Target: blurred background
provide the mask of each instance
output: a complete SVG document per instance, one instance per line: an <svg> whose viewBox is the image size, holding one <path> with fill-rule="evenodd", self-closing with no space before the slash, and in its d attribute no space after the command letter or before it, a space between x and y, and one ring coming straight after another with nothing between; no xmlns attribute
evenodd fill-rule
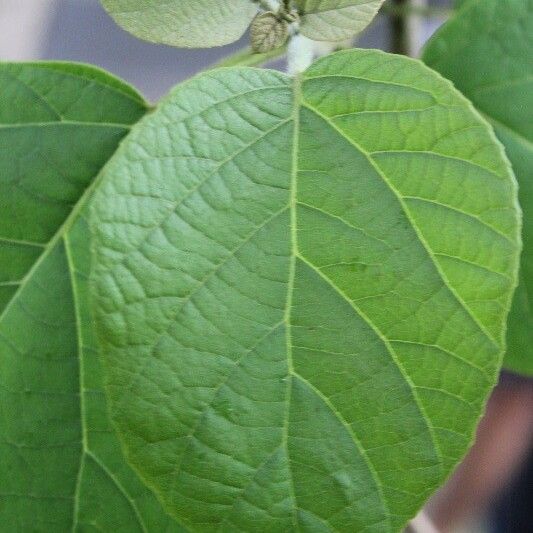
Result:
<svg viewBox="0 0 533 533"><path fill-rule="evenodd" d="M172 86L248 43L246 36L240 42L224 47L200 50L177 49L144 42L131 36L117 27L101 6L98 0L0 0L0 59L16 61L42 59L53 59L88 62L102 67L134 84L150 101L155 101ZM385 16L381 15L361 38L359 46L388 48L391 32ZM425 39L442 21L432 20L422 28L421 35ZM435 4L446 5L446 0Z"/></svg>
<svg viewBox="0 0 533 533"><path fill-rule="evenodd" d="M17 61L48 59L77 61L95 64L108 70L133 84L151 101L155 101L176 84L249 43L246 36L239 42L225 47L201 50L184 50L142 42L118 28L96 0L0 0L0 61ZM437 494L428 505L426 513L439 531L454 533L533 533L533 462L532 458L533 420L533 381L514 376L504 375L489 404L487 414L479 429L477 444L444 489ZM451 0L408 0L417 10L434 9L432 16L395 17L390 14L380 14L370 27L357 41L358 46L398 51L397 32L399 24L407 24L412 34L409 54L416 56L422 45L446 19L446 10L451 7ZM433 531L422 519L415 531L423 533ZM401 0L388 0L393 7L405 3Z"/></svg>

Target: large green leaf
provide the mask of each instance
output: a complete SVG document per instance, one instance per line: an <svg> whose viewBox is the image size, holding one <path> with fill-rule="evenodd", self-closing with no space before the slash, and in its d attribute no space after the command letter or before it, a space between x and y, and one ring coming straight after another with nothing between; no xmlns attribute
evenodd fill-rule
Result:
<svg viewBox="0 0 533 533"><path fill-rule="evenodd" d="M524 252L522 257L520 286L516 294L509 322L508 351L505 364L510 369L533 375L533 53L533 0L473 0L461 12L441 29L425 48L424 59L428 64L453 81L462 92L467 95L493 126L499 139L503 142L520 184L520 199L524 214Z"/></svg>
<svg viewBox="0 0 533 533"><path fill-rule="evenodd" d="M122 458L120 447L108 420L87 302L87 277L89 266L89 236L84 215L85 205L98 173L132 125L147 111L142 98L125 84L99 70L79 65L59 63L0 64L0 310L0 529L9 533L83 531L173 531L172 522Z"/></svg>
<svg viewBox="0 0 533 533"><path fill-rule="evenodd" d="M241 37L258 11L258 3L248 0L101 0L102 4L119 25L139 38L154 42L183 47L207 47L218 46L230 43Z"/></svg>
<svg viewBox="0 0 533 533"><path fill-rule="evenodd" d="M501 363L505 321L515 283L519 250L519 226L515 182L502 150L488 126L451 84L415 60L361 49L332 55L316 63L299 81L273 71L241 68L212 71L178 87L157 109L138 124L106 168L91 212L95 257L92 290L112 414L131 463L163 500L168 510L195 531L398 531L464 455Z"/></svg>
<svg viewBox="0 0 533 533"><path fill-rule="evenodd" d="M317 40L335 41L350 38L364 29L376 15L384 0L295 0L295 4L301 13L301 30L303 34L312 39Z"/></svg>

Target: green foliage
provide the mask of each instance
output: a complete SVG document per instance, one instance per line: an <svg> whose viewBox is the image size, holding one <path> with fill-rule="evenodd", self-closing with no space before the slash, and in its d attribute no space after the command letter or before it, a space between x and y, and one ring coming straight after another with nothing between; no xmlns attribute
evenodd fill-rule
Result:
<svg viewBox="0 0 533 533"><path fill-rule="evenodd" d="M371 50L338 53L321 60L296 81L275 71L237 68L213 71L181 85L134 128L105 168L93 205L91 219L95 251L92 291L111 412L129 461L164 502L166 509L194 531L366 531L380 533L399 530L443 481L466 451L501 363L507 314L516 280L520 244L516 186L509 165L490 128L450 84L417 61Z"/></svg>
<svg viewBox="0 0 533 533"><path fill-rule="evenodd" d="M95 68L65 63L2 64L0 66L1 99L0 118L0 304L0 529L9 533L81 531L177 531L152 494L143 487L125 461L108 420L99 362L97 358L88 303L89 239L85 213L88 198L96 184L96 176L132 126L147 110L142 98L127 85Z"/></svg>
<svg viewBox="0 0 533 533"><path fill-rule="evenodd" d="M347 39L362 31L373 19L385 0L295 0L294 3L301 14L301 30L304 35L314 40L327 41L335 41Z"/></svg>
<svg viewBox="0 0 533 533"><path fill-rule="evenodd" d="M101 0L101 3L119 25L139 38L154 42L183 47L208 47L224 45L239 39L245 31L258 10L258 5L250 0Z"/></svg>
<svg viewBox="0 0 533 533"><path fill-rule="evenodd" d="M508 367L532 373L533 314L530 305L533 287L532 80L533 0L456 0L459 11L429 43L424 58L473 101L481 115L452 85L420 62L375 51L351 51L328 56L294 79L275 71L238 68L211 71L177 87L151 114L135 89L95 68L67 63L1 64L0 74L0 527L10 531L203 532L228 531L399 532L467 451L500 367L508 332ZM252 49L224 63L251 65L278 56L298 30L311 40L341 41L365 28L383 0L101 0L119 25L143 39L179 46L216 46L237 40L251 23ZM500 143L481 114L493 125L519 176L526 219L521 281L506 330L517 274L521 244L516 182ZM311 59L313 43L300 37L289 42L290 71Z"/></svg>
<svg viewBox="0 0 533 533"><path fill-rule="evenodd" d="M183 47L207 47L218 46L230 43L240 38L259 11L259 7L269 4L260 0L101 0L102 4L120 26L138 37L149 41ZM373 19L384 0L295 0L293 4L300 15L300 28L303 34L315 40L332 41L347 39L364 29ZM287 24L281 22L273 26L276 35ZM261 47L258 51L264 51Z"/></svg>
<svg viewBox="0 0 533 533"><path fill-rule="evenodd" d="M426 63L453 81L458 88L471 100L493 126L497 135L504 145L520 184L520 198L524 216L523 240L524 250L522 257L520 286L517 290L509 322L507 368L533 375L533 123L533 0L471 0L462 11L445 25L427 45L424 56Z"/></svg>

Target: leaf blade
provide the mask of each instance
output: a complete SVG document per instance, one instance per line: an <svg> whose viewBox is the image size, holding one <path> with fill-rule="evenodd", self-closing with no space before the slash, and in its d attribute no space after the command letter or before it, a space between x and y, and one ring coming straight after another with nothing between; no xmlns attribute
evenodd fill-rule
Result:
<svg viewBox="0 0 533 533"><path fill-rule="evenodd" d="M519 243L515 185L502 151L485 123L448 83L413 60L362 50L336 54L314 64L298 84L276 72L236 69L211 72L178 87L155 113L137 128L111 163L93 208L96 250L94 291L100 341L104 349L112 411L131 461L172 512L192 527L218 531L228 524L236 528L396 531L400 529L464 454L499 368L505 317L515 282ZM493 254L480 255L448 235L460 214L465 243L474 246L483 220ZM505 274L496 290L489 291L485 271L468 265L473 255L481 266ZM142 145L145 174L131 163ZM474 291L462 282L465 274L478 283ZM485 216L486 208L499 207L502 216ZM476 192L465 200L460 184ZM133 181L144 199L131 195ZM116 201L127 207L117 218Z"/></svg>
<svg viewBox="0 0 533 533"><path fill-rule="evenodd" d="M206 47L219 46L236 41L243 35L258 10L258 5L249 0L180 0L167 1L163 0L152 1L140 0L102 0L103 6L121 27L139 38L153 42L183 47Z"/></svg>
<svg viewBox="0 0 533 533"><path fill-rule="evenodd" d="M31 64L2 64L0 68L4 91L0 109L2 216L0 220L0 274L4 280L21 280L3 302L0 316L2 388L2 410L0 420L2 431L1 522L13 531L79 530L84 527L128 527L132 531L146 531L148 527L165 527L169 521L149 494L145 491L124 462L117 442L108 422L97 356L91 341L92 329L85 292L80 290L89 269L89 235L84 220L84 210L99 172L129 129L146 111L146 103L131 87L96 68L66 63L35 63ZM85 367L91 367L91 376L85 375ZM27 256L27 247L38 252ZM110 514L108 504L116 507Z"/></svg>
<svg viewBox="0 0 533 533"><path fill-rule="evenodd" d="M531 308L533 274L531 264L532 234L531 187L529 177L533 163L531 100L531 77L533 66L530 56L533 5L529 2L483 2L473 1L465 3L460 12L443 27L428 44L424 52L424 61L450 79L466 94L492 125L498 137L504 145L520 184L520 200L524 213L522 273L508 325L508 349L505 365L509 369L526 374L533 373L533 359L531 349L533 338L533 312Z"/></svg>
<svg viewBox="0 0 533 533"><path fill-rule="evenodd" d="M313 40L326 41L339 41L348 39L361 32L373 19L382 5L384 0L296 0L295 4L301 14L301 30L304 35Z"/></svg>

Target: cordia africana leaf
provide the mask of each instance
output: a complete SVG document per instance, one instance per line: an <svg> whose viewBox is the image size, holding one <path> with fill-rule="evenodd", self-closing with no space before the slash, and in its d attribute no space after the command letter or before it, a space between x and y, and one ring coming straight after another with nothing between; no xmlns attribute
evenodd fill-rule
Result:
<svg viewBox="0 0 533 533"><path fill-rule="evenodd" d="M490 128L451 84L417 61L376 51L355 50L323 58L296 80L274 71L237 68L209 72L181 85L135 127L105 170L91 210L94 251L92 296L112 415L131 464L172 513L192 531L400 531L466 452L500 366L506 317L516 280L520 244L516 185L508 163Z"/></svg>
<svg viewBox="0 0 533 533"><path fill-rule="evenodd" d="M241 37L258 11L258 3L251 0L100 0L104 7L120 26L137 37L149 41L182 47L194 47L198 48L218 46L233 42Z"/></svg>
<svg viewBox="0 0 533 533"><path fill-rule="evenodd" d="M141 532L181 531L125 462L108 418L99 362L96 355L92 323L87 302L87 282L90 259L85 207L99 172L131 127L147 111L145 102L131 87L98 69L70 63L0 64L0 335L0 529L9 533L85 531L91 530Z"/></svg>
<svg viewBox="0 0 533 533"><path fill-rule="evenodd" d="M520 185L520 201L524 214L523 240L524 244L521 265L520 283L516 292L509 320L507 340L508 348L504 367L528 375L533 375L533 54L533 0L469 0L460 13L446 24L442 28L428 44L424 53L424 61L450 79L474 104L493 126L498 137L504 145Z"/></svg>
<svg viewBox="0 0 533 533"><path fill-rule="evenodd" d="M374 18L385 0L294 0L301 17L301 32L306 36L312 39L322 41L337 41L347 39L362 31Z"/></svg>

